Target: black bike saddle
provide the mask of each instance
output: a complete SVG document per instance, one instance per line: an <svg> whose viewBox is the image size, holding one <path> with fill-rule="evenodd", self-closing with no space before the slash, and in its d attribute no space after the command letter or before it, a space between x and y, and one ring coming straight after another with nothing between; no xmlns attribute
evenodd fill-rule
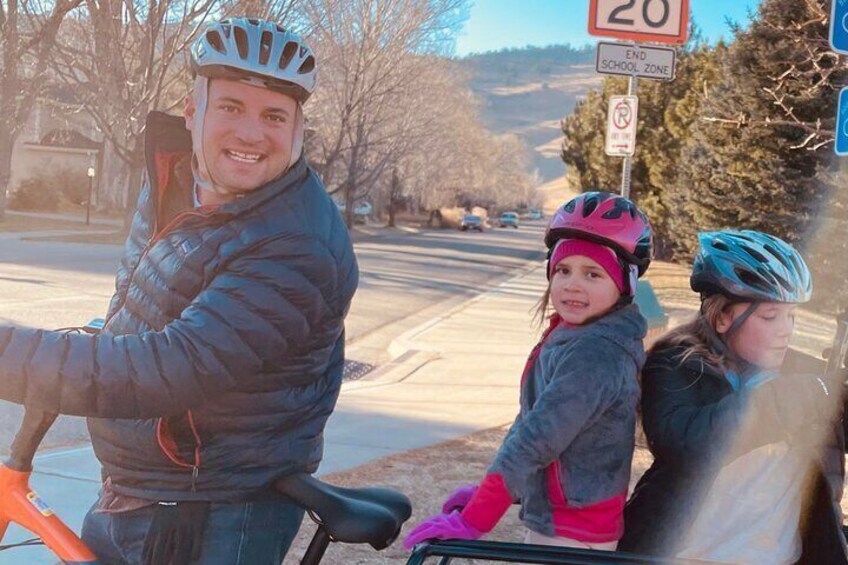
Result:
<svg viewBox="0 0 848 565"><path fill-rule="evenodd" d="M326 529L332 540L347 543L369 543L376 551L388 547L397 537L403 524L411 516L411 504L408 498L400 492L385 488L347 488L330 485L306 474L297 474L281 478L274 482L276 489L285 496L308 511L316 521Z"/></svg>

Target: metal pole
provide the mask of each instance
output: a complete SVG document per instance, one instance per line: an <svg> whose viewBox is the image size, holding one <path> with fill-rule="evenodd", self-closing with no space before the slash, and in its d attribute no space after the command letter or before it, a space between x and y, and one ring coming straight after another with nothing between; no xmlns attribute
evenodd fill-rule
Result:
<svg viewBox="0 0 848 565"><path fill-rule="evenodd" d="M90 213L92 194L94 177L89 175L89 179L88 196L86 206L86 225L90 225Z"/></svg>
<svg viewBox="0 0 848 565"><path fill-rule="evenodd" d="M632 160L632 157L626 156L623 161L622 176L621 195L625 197L629 197L631 184ZM631 76L629 80L628 95L636 95L638 86L638 76Z"/></svg>

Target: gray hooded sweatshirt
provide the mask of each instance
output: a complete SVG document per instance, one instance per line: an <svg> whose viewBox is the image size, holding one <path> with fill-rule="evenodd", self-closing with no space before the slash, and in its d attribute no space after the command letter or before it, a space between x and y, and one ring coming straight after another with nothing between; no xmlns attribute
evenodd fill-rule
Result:
<svg viewBox="0 0 848 565"><path fill-rule="evenodd" d="M614 499L616 507L623 506L628 485L635 438L635 426L639 393L638 374L645 362L643 339L648 325L636 305L629 305L606 315L587 325L575 327L560 325L550 333L537 358L522 379L520 410L488 472L501 474L513 497L522 501L521 517L527 528L546 535L572 535L587 540L610 534L593 532L591 524L581 533L579 524L562 524L576 510ZM617 528L621 528L620 512L616 511ZM595 526L603 530L603 523Z"/></svg>

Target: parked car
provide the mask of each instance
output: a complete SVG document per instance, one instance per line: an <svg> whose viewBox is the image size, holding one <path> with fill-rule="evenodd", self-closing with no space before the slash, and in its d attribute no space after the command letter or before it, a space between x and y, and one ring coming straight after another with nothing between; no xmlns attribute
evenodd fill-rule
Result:
<svg viewBox="0 0 848 565"><path fill-rule="evenodd" d="M481 217L476 215L470 214L466 214L462 219L459 227L460 231L464 231L475 230L481 232L483 231L483 223Z"/></svg>
<svg viewBox="0 0 848 565"><path fill-rule="evenodd" d="M503 228L508 227L512 227L517 229L519 226L519 218L517 212L505 212L500 215L498 221L498 225Z"/></svg>
<svg viewBox="0 0 848 565"><path fill-rule="evenodd" d="M373 208L369 201L361 201L354 206L354 221L358 223L365 223L366 219L371 215ZM340 212L344 213L346 209L345 203L334 200Z"/></svg>
<svg viewBox="0 0 848 565"><path fill-rule="evenodd" d="M539 220L543 219L544 216L541 210L533 209L535 210L530 210L528 213L528 219L533 220Z"/></svg>

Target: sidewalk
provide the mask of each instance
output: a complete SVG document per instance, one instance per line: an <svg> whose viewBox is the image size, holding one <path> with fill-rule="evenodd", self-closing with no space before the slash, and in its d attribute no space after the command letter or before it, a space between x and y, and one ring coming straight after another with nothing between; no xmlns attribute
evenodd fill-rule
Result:
<svg viewBox="0 0 848 565"><path fill-rule="evenodd" d="M327 474L355 467L384 456L437 443L510 422L517 411L518 381L525 358L538 333L531 324L532 311L544 288L543 268L534 263L512 278L396 338L389 349L395 360L371 372L361 380L344 383L338 404L326 430L325 457L318 474ZM85 514L96 497L100 482L100 470L90 445L37 456L31 484L38 493L72 529L78 532ZM21 548L0 553L0 565L37 565L55 562L43 548ZM11 543L32 537L22 530L12 527L3 542Z"/></svg>

